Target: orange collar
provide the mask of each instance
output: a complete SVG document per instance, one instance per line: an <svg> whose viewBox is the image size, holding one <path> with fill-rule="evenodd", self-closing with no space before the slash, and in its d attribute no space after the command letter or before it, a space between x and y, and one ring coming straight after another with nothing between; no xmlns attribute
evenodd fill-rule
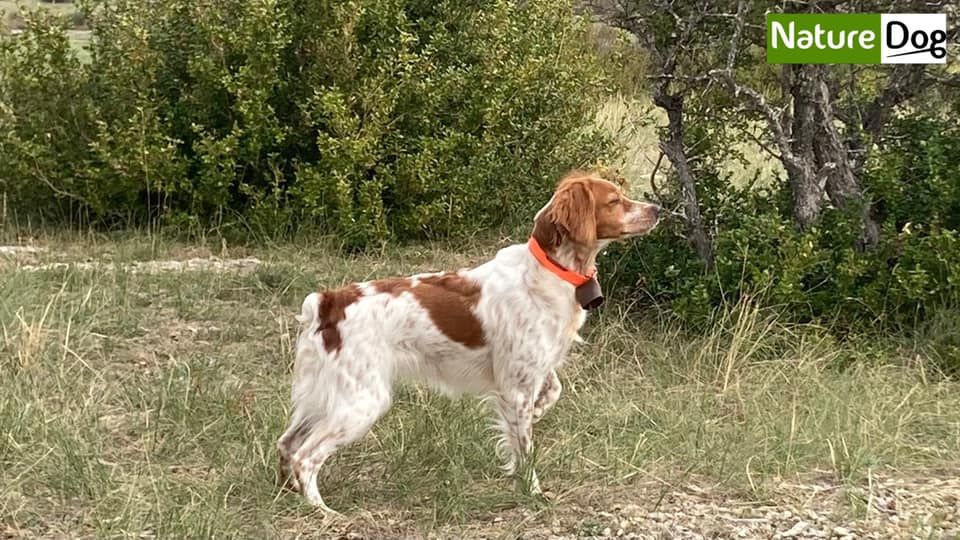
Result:
<svg viewBox="0 0 960 540"><path fill-rule="evenodd" d="M578 273L565 268L552 260L541 247L535 238L531 237L528 243L529 250L541 265L565 281L571 284L575 287L579 287L592 279L597 274L595 269L588 275Z"/></svg>

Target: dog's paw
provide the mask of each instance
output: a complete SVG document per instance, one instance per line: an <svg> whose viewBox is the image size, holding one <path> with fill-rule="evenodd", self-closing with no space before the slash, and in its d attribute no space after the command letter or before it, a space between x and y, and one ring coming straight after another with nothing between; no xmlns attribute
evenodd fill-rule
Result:
<svg viewBox="0 0 960 540"><path fill-rule="evenodd" d="M528 492L532 495L542 496L543 492L541 488L539 480L535 470L531 470L528 485Z"/></svg>
<svg viewBox="0 0 960 540"><path fill-rule="evenodd" d="M516 475L515 480L520 493L527 496L538 498L542 497L542 491L539 480L535 471L530 469L525 472L521 470Z"/></svg>
<svg viewBox="0 0 960 540"><path fill-rule="evenodd" d="M296 475L293 474L290 468L288 461L281 456L276 475L276 485L282 490L298 493L300 492L299 484Z"/></svg>
<svg viewBox="0 0 960 540"><path fill-rule="evenodd" d="M327 506L326 504L319 495L308 492L304 497L304 499L309 505L314 507L319 512L328 518L339 518L343 515Z"/></svg>

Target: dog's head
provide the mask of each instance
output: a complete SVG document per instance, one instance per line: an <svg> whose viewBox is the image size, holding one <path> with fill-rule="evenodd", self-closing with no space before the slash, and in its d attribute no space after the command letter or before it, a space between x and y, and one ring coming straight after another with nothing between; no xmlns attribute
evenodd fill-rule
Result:
<svg viewBox="0 0 960 540"><path fill-rule="evenodd" d="M558 247L565 242L570 242L586 249L594 249L601 243L646 234L655 228L659 220L660 207L654 204L632 200L625 195L619 186L596 175L588 172L574 171L561 180L550 202L538 212L535 219L533 235L544 248Z"/></svg>

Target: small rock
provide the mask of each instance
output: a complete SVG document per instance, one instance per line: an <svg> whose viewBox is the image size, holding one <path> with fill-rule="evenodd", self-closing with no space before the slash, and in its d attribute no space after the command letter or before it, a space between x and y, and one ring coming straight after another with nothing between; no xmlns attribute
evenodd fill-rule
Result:
<svg viewBox="0 0 960 540"><path fill-rule="evenodd" d="M777 534L776 536L780 538L791 538L796 536L803 532L808 526L808 523L803 520L799 521L792 527L786 531Z"/></svg>
<svg viewBox="0 0 960 540"><path fill-rule="evenodd" d="M635 504L627 504L622 507L622 513L631 516L638 515L642 512L639 506Z"/></svg>

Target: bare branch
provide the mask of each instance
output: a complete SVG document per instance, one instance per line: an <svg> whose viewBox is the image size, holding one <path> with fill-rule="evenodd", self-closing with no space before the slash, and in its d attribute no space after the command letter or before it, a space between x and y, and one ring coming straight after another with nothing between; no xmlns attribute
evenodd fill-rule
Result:
<svg viewBox="0 0 960 540"><path fill-rule="evenodd" d="M739 46L739 42L742 34L747 6L746 0L739 0L738 5L735 28L732 36L728 53L726 68L728 72L733 72Z"/></svg>
<svg viewBox="0 0 960 540"><path fill-rule="evenodd" d="M752 88L737 83L734 76L734 71L747 8L753 3L746 0L738 1L737 22L732 35L728 51L726 68L711 70L708 75L723 82L734 93L735 97L746 96L753 108L762 114L766 119L780 150L779 155L768 148L757 140L758 144L772 155L783 161L789 161L792 165L800 166L799 162L792 152L788 135L781 122L781 114L769 104L765 96Z"/></svg>
<svg viewBox="0 0 960 540"><path fill-rule="evenodd" d="M659 189L656 183L656 175L663 159L665 155L664 151L660 151L656 162L650 176L650 181L651 187L654 193L658 200L658 202L662 202L663 198Z"/></svg>
<svg viewBox="0 0 960 540"><path fill-rule="evenodd" d="M679 53L685 49L695 31L704 17L704 13L702 11L692 18L688 20L678 21L678 25L682 24L683 28L681 34L676 43L670 50L666 57L662 66L662 73L673 74L676 68L677 60ZM674 14L675 18L678 15Z"/></svg>
<svg viewBox="0 0 960 540"><path fill-rule="evenodd" d="M836 162L825 162L817 172L816 176L821 178L826 176L826 174L835 170L839 167Z"/></svg>
<svg viewBox="0 0 960 540"><path fill-rule="evenodd" d="M765 118L780 150L780 159L789 164L798 167L803 166L792 151L789 139L781 123L781 114L771 106L764 95L747 86L741 85L736 82L731 72L726 70L712 70L711 74L717 77L729 87L736 97L744 96L748 99L754 110L762 114Z"/></svg>
<svg viewBox="0 0 960 540"><path fill-rule="evenodd" d="M931 75L930 79L944 86L955 88L960 88L960 74L955 74L949 77L945 77L936 75Z"/></svg>
<svg viewBox="0 0 960 540"><path fill-rule="evenodd" d="M783 161L782 156L774 150L761 139L748 129L744 130L744 132L748 137L764 151L776 159Z"/></svg>

